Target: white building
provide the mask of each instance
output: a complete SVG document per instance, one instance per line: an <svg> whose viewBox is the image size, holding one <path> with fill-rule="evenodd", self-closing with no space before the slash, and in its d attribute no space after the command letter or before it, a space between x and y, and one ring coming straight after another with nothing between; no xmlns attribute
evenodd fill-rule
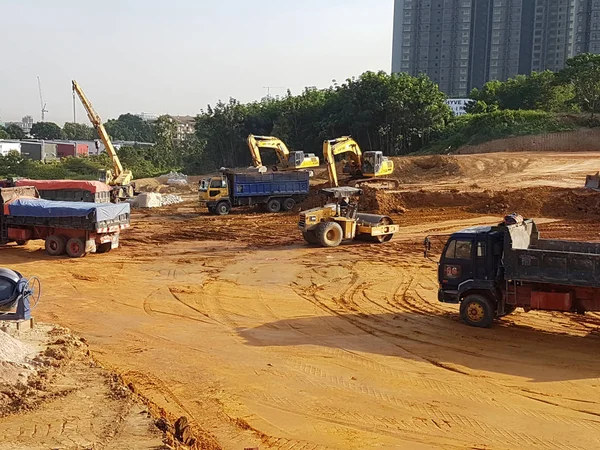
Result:
<svg viewBox="0 0 600 450"><path fill-rule="evenodd" d="M21 154L21 146L20 142L14 141L0 140L0 155L4 156L8 155L11 151L15 151Z"/></svg>
<svg viewBox="0 0 600 450"><path fill-rule="evenodd" d="M465 107L473 100L469 99L459 98L453 99L447 99L446 104L450 107L452 111L455 116L461 116L466 114Z"/></svg>

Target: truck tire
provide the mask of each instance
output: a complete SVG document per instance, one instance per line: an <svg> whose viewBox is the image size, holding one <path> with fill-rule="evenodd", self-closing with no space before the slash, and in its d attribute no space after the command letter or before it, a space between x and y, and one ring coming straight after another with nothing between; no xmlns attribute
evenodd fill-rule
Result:
<svg viewBox="0 0 600 450"><path fill-rule="evenodd" d="M45 243L45 249L48 255L53 256L59 256L65 253L66 245L66 241L64 237L56 235L51 235L46 238Z"/></svg>
<svg viewBox="0 0 600 450"><path fill-rule="evenodd" d="M495 314L495 309L491 301L483 295L475 294L471 294L463 299L460 306L460 317L465 323L471 326L483 328L489 328L492 324Z"/></svg>
<svg viewBox="0 0 600 450"><path fill-rule="evenodd" d="M315 245L319 244L319 242L316 235L315 230L310 230L308 231L303 231L302 234L304 239L307 243L311 245Z"/></svg>
<svg viewBox="0 0 600 450"><path fill-rule="evenodd" d="M109 252L112 248L112 243L110 242L106 242L108 243L103 243L97 246L96 249L96 253L100 254Z"/></svg>
<svg viewBox="0 0 600 450"><path fill-rule="evenodd" d="M276 213L280 211L281 209L281 202L277 199L271 199L267 202L266 207L268 212L272 213Z"/></svg>
<svg viewBox="0 0 600 450"><path fill-rule="evenodd" d="M284 211L291 211L296 205L296 201L292 198L285 198L282 205Z"/></svg>
<svg viewBox="0 0 600 450"><path fill-rule="evenodd" d="M227 215L230 211L231 207L229 203L227 202L221 202L216 205L215 210L216 214L221 215Z"/></svg>
<svg viewBox="0 0 600 450"><path fill-rule="evenodd" d="M317 226L316 232L316 236L319 244L325 247L335 247L339 246L343 238L343 231L341 227L338 223L334 222L323 222Z"/></svg>
<svg viewBox="0 0 600 450"><path fill-rule="evenodd" d="M82 258L85 254L85 242L80 238L72 238L67 241L66 246L66 252L69 257L74 258Z"/></svg>

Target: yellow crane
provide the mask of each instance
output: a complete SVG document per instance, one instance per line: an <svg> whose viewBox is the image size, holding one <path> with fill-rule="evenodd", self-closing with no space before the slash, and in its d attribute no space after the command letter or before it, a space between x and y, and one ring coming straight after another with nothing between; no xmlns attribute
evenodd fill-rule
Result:
<svg viewBox="0 0 600 450"><path fill-rule="evenodd" d="M320 163L319 158L313 154L306 154L302 151L291 151L287 148L286 144L277 137L269 136L260 136L250 134L247 140L254 166L259 169L264 167L260 152L261 148L273 149L276 153L279 164L273 170L303 170L318 167Z"/></svg>
<svg viewBox="0 0 600 450"><path fill-rule="evenodd" d="M381 151L367 151L363 153L355 140L348 136L343 136L335 139L323 141L323 155L328 171L329 179L331 187L338 187L339 185L335 164L335 155L346 154L350 157L344 168L344 172L349 174L354 178L361 178L350 183L351 186L369 185L376 187L398 188L398 180L390 179L379 178L392 174L394 170L394 165L393 161L384 156Z"/></svg>
<svg viewBox="0 0 600 450"><path fill-rule="evenodd" d="M134 197L133 175L131 171L123 168L115 149L105 128L100 117L96 112L81 88L75 80L72 80L72 84L73 92L77 94L87 113L89 119L96 130L105 147L106 151L110 158L114 169L101 172L101 180L113 188L113 199L125 199Z"/></svg>

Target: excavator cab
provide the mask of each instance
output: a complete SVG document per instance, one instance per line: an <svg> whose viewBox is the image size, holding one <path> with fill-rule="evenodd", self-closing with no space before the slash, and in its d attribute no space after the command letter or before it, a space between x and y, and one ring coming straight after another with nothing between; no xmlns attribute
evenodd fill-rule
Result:
<svg viewBox="0 0 600 450"><path fill-rule="evenodd" d="M289 168L298 169L303 169L307 168L318 167L320 162L318 157L314 154L310 153L306 154L302 151L292 151L289 153L288 164L287 164Z"/></svg>
<svg viewBox="0 0 600 450"><path fill-rule="evenodd" d="M366 177L373 177L389 175L393 174L394 167L393 162L383 155L382 151L367 151L363 153L362 175Z"/></svg>

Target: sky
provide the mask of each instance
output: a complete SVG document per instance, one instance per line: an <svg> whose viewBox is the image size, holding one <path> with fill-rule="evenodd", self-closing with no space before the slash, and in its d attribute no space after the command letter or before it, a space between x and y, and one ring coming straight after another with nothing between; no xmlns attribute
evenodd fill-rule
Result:
<svg viewBox="0 0 600 450"><path fill-rule="evenodd" d="M244 102L259 100L267 94L266 86L272 86L271 95L283 95L288 88L299 94L305 86L328 87L334 79L339 82L367 71L390 70L394 0L95 0L0 0L2 56L0 60L0 121L19 121L25 115L32 115L39 122L41 111L37 80L40 76L44 101L47 105L46 120L62 124L73 121L72 79L76 79L101 117L106 120L127 112L180 115L196 115L209 104L232 97ZM77 101L76 121L85 123L88 119Z"/></svg>

